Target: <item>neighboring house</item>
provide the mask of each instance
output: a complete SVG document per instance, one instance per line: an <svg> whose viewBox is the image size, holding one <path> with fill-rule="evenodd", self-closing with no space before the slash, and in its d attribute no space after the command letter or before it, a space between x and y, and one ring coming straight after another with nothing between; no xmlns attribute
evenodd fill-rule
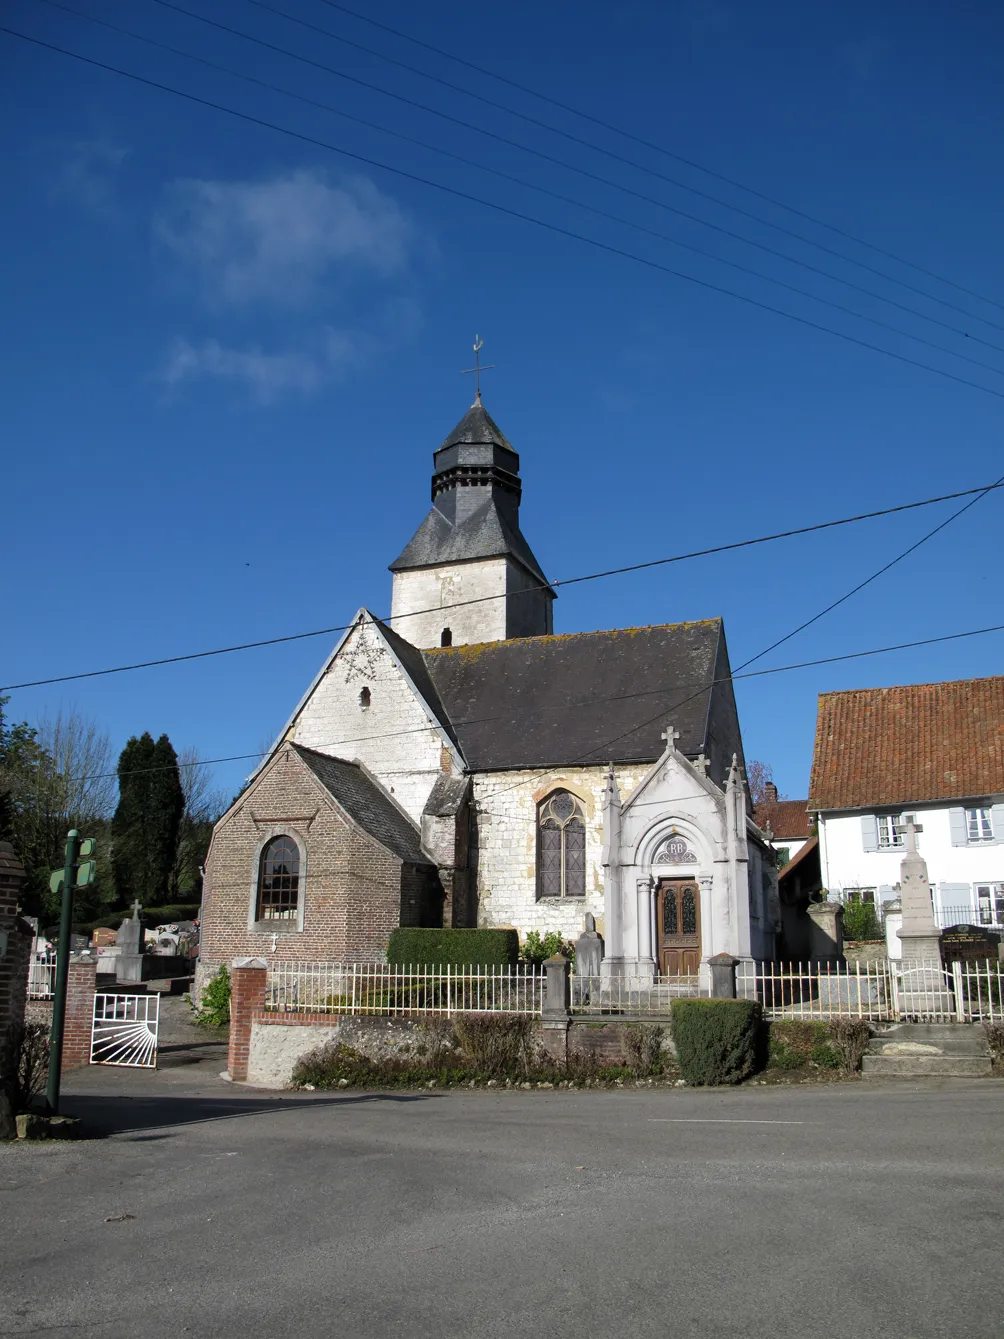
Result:
<svg viewBox="0 0 1004 1339"><path fill-rule="evenodd" d="M478 400L434 455L431 510L394 564L390 623L362 610L324 662L247 788L217 824L206 863L200 974L239 956L290 962L381 958L394 925L509 926L575 938L591 913L606 939L606 971L631 979L696 974L710 986L710 956L774 959L781 920L774 861L753 819L743 772L743 749L722 620L555 636L551 617L555 595L520 528L519 457Z"/></svg>
<svg viewBox="0 0 1004 1339"><path fill-rule="evenodd" d="M959 923L1004 924L1004 677L820 694L808 808L817 819L822 881L831 897L885 903L897 898L906 813L914 814L923 831L917 843L927 863L937 919L942 926Z"/></svg>
<svg viewBox="0 0 1004 1339"><path fill-rule="evenodd" d="M775 783L769 781L764 788L764 799L754 808L754 819L760 829L766 831L769 824L772 842L779 857L779 869L791 861L814 834L806 800L779 800Z"/></svg>

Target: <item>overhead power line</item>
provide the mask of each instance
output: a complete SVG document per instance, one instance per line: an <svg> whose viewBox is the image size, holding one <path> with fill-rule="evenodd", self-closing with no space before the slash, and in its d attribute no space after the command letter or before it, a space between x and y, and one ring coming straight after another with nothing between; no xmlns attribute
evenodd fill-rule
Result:
<svg viewBox="0 0 1004 1339"><path fill-rule="evenodd" d="M980 301L1004 310L1003 304L837 226L656 143L533 88L422 40L334 0L321 0L324 4L480 74L486 76L685 165L844 238ZM870 271L934 301L992 325L983 318L879 270ZM829 252L858 266L862 263L839 252ZM778 226L752 214L747 215L770 227ZM814 240L789 233L813 246L820 247ZM736 208L724 201L717 201L731 209Z"/></svg>
<svg viewBox="0 0 1004 1339"><path fill-rule="evenodd" d="M705 681L698 688L698 692L703 692L719 683L737 679L760 678L810 668L991 634L1004 631L1004 624L1000 624L901 643L867 649L757 670L743 671ZM435 729L433 724L328 741L320 745L318 750L371 741L375 739L397 738L415 734L423 734ZM179 769L266 758L274 746L270 749L177 763ZM574 710L601 701L610 702L645 696L656 696L661 690L646 690L638 693L614 695L602 698L567 704L565 709ZM76 783L119 776L118 770L70 778ZM495 716L454 722L459 725L481 724L504 717ZM136 775L163 770L169 765L132 770L121 775ZM652 719L665 718L675 708L668 708Z"/></svg>
<svg viewBox="0 0 1004 1339"><path fill-rule="evenodd" d="M427 150L476 170L492 175L653 237L781 288L798 296L805 298L913 341L931 349L1002 376L1004 369L985 362L869 315L723 256L572 197L418 138L369 120L296 92L125 27L91 15L59 0L41 0L47 5L157 49L166 51L203 66L334 115ZM749 243L780 259L792 262L818 275L845 285L872 298L886 302L899 309L969 339L967 332L835 275L756 242ZM170 8L223 30L340 77L362 82L300 55L193 13L165 0L156 0ZM978 337L973 341L1004 354L1004 347ZM750 241L716 225L705 225L739 241ZM698 222L705 222L668 206L661 206ZM550 162L561 162L538 153ZM387 96L399 98L399 94L387 92ZM591 178L604 181L590 173L585 173ZM537 154L537 150L525 149L527 153Z"/></svg>
<svg viewBox="0 0 1004 1339"><path fill-rule="evenodd" d="M568 586L734 551L789 538L793 538L913 510L964 497L980 497L1004 485L1004 480L994 483L873 511L707 548L531 586L528 591ZM337 625L196 652L182 654L102 669L0 686L1 692L97 677L207 658L348 631L352 624ZM489 595L456 602L450 609L487 602L506 597L497 595ZM411 617L441 611L438 606L412 612Z"/></svg>
<svg viewBox="0 0 1004 1339"><path fill-rule="evenodd" d="M849 288L949 331L969 341L979 343L998 352L1004 352L1001 346L949 323L854 282L844 277L821 268L788 253L780 251L754 239L733 231L657 198L645 194L621 183L549 154L538 148L526 145L499 134L473 122L456 117L439 109L406 96L399 91L383 87L309 57L246 32L242 29L217 21L190 9L172 0L153 0L160 6L223 32L311 67L380 94L408 106L423 111L449 123L459 126L466 131L470 131L569 171L661 209L715 232L761 251L767 254ZM707 256L771 282L777 283L784 287L790 287L781 281L748 269L748 268L685 243L613 215L604 215L618 221L685 248ZM359 43L354 43L327 30L276 9L260 0L248 0L248 2L310 30L332 38L353 47L359 47ZM581 202L573 201L552 191L548 190L543 193L554 195L558 198L598 213L605 213ZM710 200L723 205L758 222L765 222L712 196L705 196ZM444 84L453 91L467 92L445 81L426 75L433 82ZM654 175L672 184L689 190L693 189L655 172ZM380 56L393 64L401 64L366 47L361 47L362 51ZM858 316L875 324L884 325L881 321L850 311L851 315ZM70 9L55 0L45 0L45 2L61 8ZM996 372L1001 370L989 365L977 362L977 365ZM835 303L828 303L845 313L850 310ZM538 127L545 125L530 118L522 117ZM805 296L815 297L796 288L792 290ZM801 241L808 241L797 234L787 233ZM908 335L905 337L918 339L922 343L928 342L917 336ZM943 352L953 352L936 345L930 345ZM885 326L897 333L906 334L895 327ZM542 189L525 182L520 182L532 189ZM91 17L77 11L69 10L86 18ZM377 127L387 133L396 133L381 127ZM484 167L479 163L469 164L478 167ZM817 298L817 300L826 303L827 299ZM1004 326L994 327L1004 331ZM282 88L273 91L286 92ZM965 355L954 354L956 356L965 358ZM519 178L509 178L518 182ZM489 172L495 169L484 168ZM410 70L414 67L404 66ZM695 192L701 196L705 193ZM137 36L130 32L129 36ZM413 71L417 73L425 73L421 71ZM520 113L512 113L521 117ZM882 274L878 270L873 273ZM992 321L985 324L993 325ZM836 256L840 253L832 252ZM109 24L105 26L115 27Z"/></svg>
<svg viewBox="0 0 1004 1339"><path fill-rule="evenodd" d="M581 242L596 249L685 281L709 291L732 297L751 307L778 315L805 327L830 334L847 343L876 352L909 366L924 370L1002 400L1004 393L948 371L878 345L744 294L587 235L370 157L197 95L182 90L0 24L0 32L144 85L264 128L392 174L528 223L557 235Z"/></svg>

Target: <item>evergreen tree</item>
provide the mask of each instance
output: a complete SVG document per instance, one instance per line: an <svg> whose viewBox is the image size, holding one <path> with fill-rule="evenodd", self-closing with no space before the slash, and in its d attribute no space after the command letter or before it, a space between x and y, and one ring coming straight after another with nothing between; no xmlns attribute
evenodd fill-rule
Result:
<svg viewBox="0 0 1004 1339"><path fill-rule="evenodd" d="M122 906L137 897L146 905L159 905L166 901L177 852L179 829L185 801L175 752L166 733L155 742L148 732L139 738L131 738L121 753L118 768L120 798L112 824L114 877L117 896Z"/></svg>

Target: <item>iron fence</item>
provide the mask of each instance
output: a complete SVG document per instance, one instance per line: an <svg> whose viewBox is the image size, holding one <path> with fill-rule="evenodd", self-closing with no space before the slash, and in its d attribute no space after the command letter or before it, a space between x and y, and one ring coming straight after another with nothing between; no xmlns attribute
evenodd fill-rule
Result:
<svg viewBox="0 0 1004 1339"><path fill-rule="evenodd" d="M667 1015L674 999L696 997L702 994L698 975L661 976L650 982L624 977L609 978L577 976L573 974L571 980L571 1012L576 1015L632 1016L637 1015Z"/></svg>
<svg viewBox="0 0 1004 1339"><path fill-rule="evenodd" d="M737 968L737 996L759 999L768 1015L773 1017L823 1020L836 1017L856 1018L871 1021L880 1021L893 1017L893 991L888 960L848 964L741 962Z"/></svg>
<svg viewBox="0 0 1004 1339"><path fill-rule="evenodd" d="M402 966L381 964L327 963L276 963L269 967L266 985L266 1009L273 1012L397 1016L467 1012L503 1012L540 1016L542 1009L546 975L540 969L499 966Z"/></svg>
<svg viewBox="0 0 1004 1339"><path fill-rule="evenodd" d="M55 962L32 961L29 966L29 972L27 990L27 999L32 1000L51 1000L54 994L56 967Z"/></svg>

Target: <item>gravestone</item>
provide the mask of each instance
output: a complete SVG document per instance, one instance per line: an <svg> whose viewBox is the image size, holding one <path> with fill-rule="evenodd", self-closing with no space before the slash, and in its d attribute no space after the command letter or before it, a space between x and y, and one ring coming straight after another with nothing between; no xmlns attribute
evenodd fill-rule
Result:
<svg viewBox="0 0 1004 1339"><path fill-rule="evenodd" d="M941 954L943 962L980 963L997 961L1002 937L1000 933L981 926L962 924L943 929L941 936Z"/></svg>
<svg viewBox="0 0 1004 1339"><path fill-rule="evenodd" d="M575 954L574 969L576 976L591 978L601 976L601 964L604 954L604 944L602 936L595 929L595 917L590 913L586 913L584 920L584 930L575 943Z"/></svg>
<svg viewBox="0 0 1004 1339"><path fill-rule="evenodd" d="M576 1004L584 1004L589 1002L593 991L598 991L600 986L601 966L604 954L604 942L602 936L595 930L595 917L590 913L586 913L584 920L584 930L575 943L573 999Z"/></svg>
<svg viewBox="0 0 1004 1339"><path fill-rule="evenodd" d="M116 936L119 951L115 959L116 980L120 983L140 983L143 979L144 945L144 926L139 917L140 905L137 899L132 905L133 917L122 921Z"/></svg>

